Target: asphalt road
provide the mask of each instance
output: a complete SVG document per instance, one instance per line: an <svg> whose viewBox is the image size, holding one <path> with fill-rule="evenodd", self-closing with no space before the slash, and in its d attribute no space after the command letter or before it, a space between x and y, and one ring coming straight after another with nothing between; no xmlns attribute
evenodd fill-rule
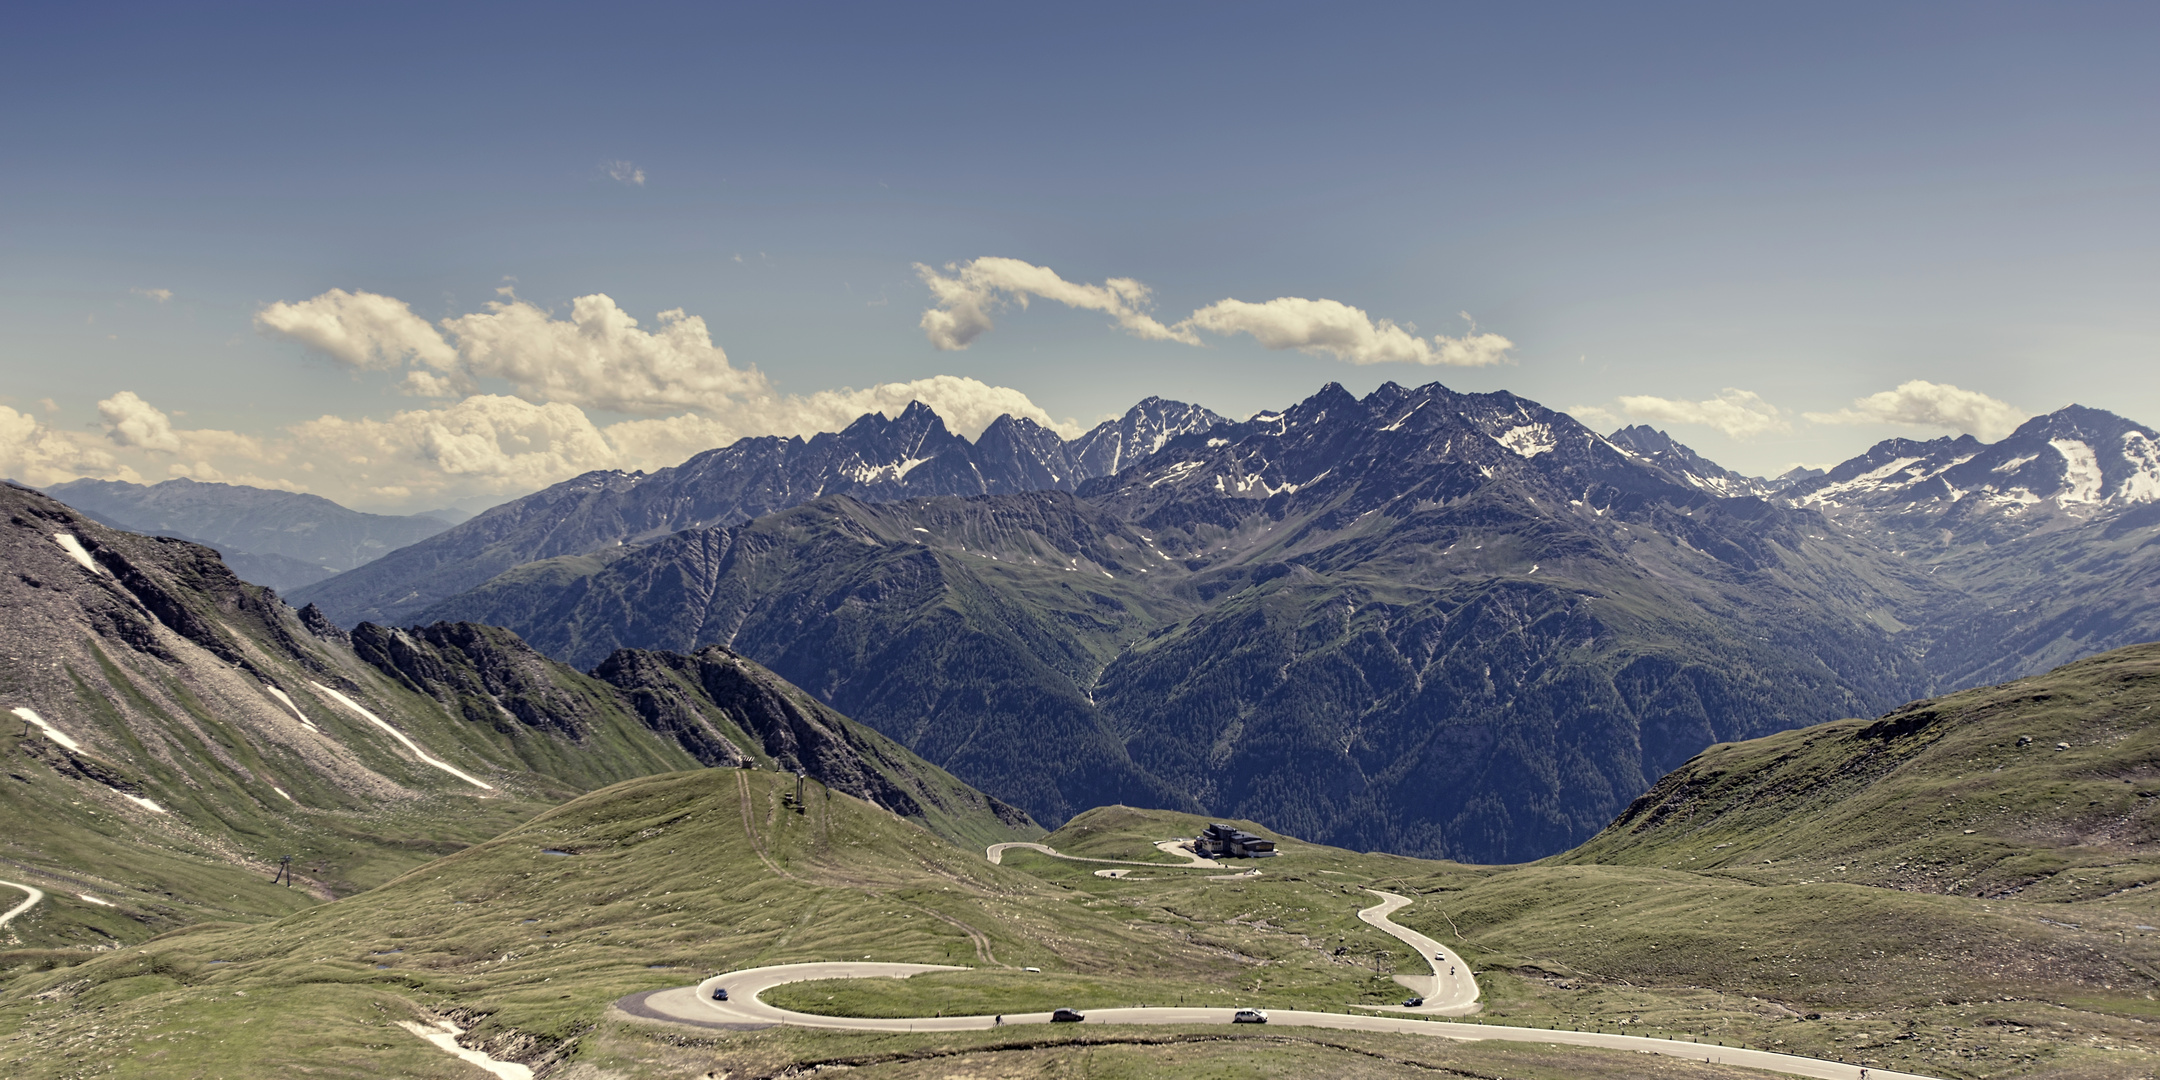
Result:
<svg viewBox="0 0 2160 1080"><path fill-rule="evenodd" d="M1174 869L1181 868L1180 864L1172 864L1075 856L1064 854L1045 844L1029 842L1005 842L986 847L986 859L993 864L1001 864L1004 852L1014 848L1031 850L1054 857L1074 861ZM1185 859L1183 867L1222 868L1223 863L1178 848L1179 840L1158 842L1155 847L1166 854Z"/></svg>
<svg viewBox="0 0 2160 1080"><path fill-rule="evenodd" d="M1421 1007L1383 1006L1371 1007L1385 1011L1419 1015L1464 1015L1478 1010L1479 989L1466 961L1440 943L1420 933L1392 922L1388 916L1413 902L1406 896L1367 889L1374 895L1382 897L1382 903L1358 912L1361 920L1402 941L1419 954L1431 971L1430 975L1396 975L1394 980L1426 1000Z"/></svg>
<svg viewBox="0 0 2160 1080"><path fill-rule="evenodd" d="M31 886L0 880L0 886L5 886L21 890L29 894L27 899L0 916L0 928L4 928L16 918L26 912L45 899L46 894L41 890Z"/></svg>
<svg viewBox="0 0 2160 1080"><path fill-rule="evenodd" d="M964 970L953 966L854 962L836 962L773 966L726 973L696 985L631 996L617 1004L628 1013L713 1028L742 1029L785 1025L826 1029L886 1032L984 1030L998 1025L997 1018L986 1016L929 1017L908 1019L828 1017L783 1010L760 1001L761 992L789 982L843 978L902 978L926 972ZM1861 1080L1861 1066L1763 1051L1636 1036L1457 1023L1390 1016L1271 1010L1271 1025L1410 1034L1466 1040L1495 1040L1604 1048L1702 1060L1824 1080ZM1085 1024L1230 1024L1231 1008L1138 1007L1089 1010ZM1870 1068L1868 1080L1936 1080L1916 1074ZM1048 1012L1003 1015L1005 1025L1048 1023ZM716 987L726 987L730 1001L710 1000Z"/></svg>

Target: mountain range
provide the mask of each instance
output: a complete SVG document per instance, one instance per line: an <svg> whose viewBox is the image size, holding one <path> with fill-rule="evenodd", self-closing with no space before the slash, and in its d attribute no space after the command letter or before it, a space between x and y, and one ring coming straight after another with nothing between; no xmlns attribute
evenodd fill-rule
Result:
<svg viewBox="0 0 2160 1080"><path fill-rule="evenodd" d="M1889 615L1933 594L1926 577L1803 511L1751 498L1719 498L1561 415L1514 396L1388 386L1361 400L1332 385L1292 409L1181 436L1121 472L1062 491L873 503L833 494L738 526L687 529L601 560L580 554L529 564L425 611L422 617L510 625L545 653L583 664L621 647L688 649L723 642L999 797L1051 823L1113 800L1240 815L1342 845L1500 861L1544 855L1589 835L1660 775L1710 743L1888 707L1926 691L1930 678Z"/></svg>
<svg viewBox="0 0 2160 1080"><path fill-rule="evenodd" d="M737 524L827 495L848 494L873 503L936 495L985 495L1040 490L1070 490L1088 479L1113 473L1152 453L1174 437L1209 428L1223 419L1202 408L1152 397L1070 441L1024 417L1000 416L973 443L952 433L927 405L912 402L897 418L868 413L843 430L805 438L751 437L692 457L681 465L651 473L606 471L587 473L501 506L366 566L294 594L299 601L317 603L341 623L368 619L395 624L510 569L539 560L571 555L605 559L621 547L688 529Z"/></svg>
<svg viewBox="0 0 2160 1080"><path fill-rule="evenodd" d="M151 485L83 478L51 486L47 493L111 526L138 533L173 536L214 547L237 575L249 582L288 591L358 567L451 527L467 517L460 511L446 509L405 516L373 514L352 510L316 495L178 478Z"/></svg>
<svg viewBox="0 0 2160 1080"><path fill-rule="evenodd" d="M1602 435L1524 398L1387 385L1361 400L1333 385L1290 409L1234 423L1192 406L1152 399L1074 442L1008 416L970 443L921 405L807 440L749 439L652 474L595 473L555 486L302 592L337 622L458 622L507 626L549 657L591 669L620 649L731 649L1044 822L1111 801L1240 815L1334 844L1490 861L1537 857L1582 841L1654 781L1707 745L1834 719L2160 636L2154 568L2160 486L2150 429L2076 405L2032 420L2003 442L1889 440L1835 469L1765 480L1739 476L1647 426Z"/></svg>

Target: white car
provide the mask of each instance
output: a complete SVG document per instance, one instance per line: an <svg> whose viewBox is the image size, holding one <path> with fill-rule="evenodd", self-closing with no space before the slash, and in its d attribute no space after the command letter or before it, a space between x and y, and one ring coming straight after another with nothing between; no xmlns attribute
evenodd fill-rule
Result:
<svg viewBox="0 0 2160 1080"><path fill-rule="evenodd" d="M1241 1023L1266 1024L1268 1020L1268 1015L1264 1010L1248 1009L1239 1009L1234 1012L1231 1023Z"/></svg>

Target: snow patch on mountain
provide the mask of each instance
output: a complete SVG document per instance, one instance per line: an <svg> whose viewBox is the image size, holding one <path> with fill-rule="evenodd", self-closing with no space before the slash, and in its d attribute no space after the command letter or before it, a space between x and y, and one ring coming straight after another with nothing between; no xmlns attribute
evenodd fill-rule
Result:
<svg viewBox="0 0 2160 1080"><path fill-rule="evenodd" d="M2053 439L2049 443L2063 457L2065 464L2064 490L2056 497L2061 504L2097 504L2101 501L2104 478L2096 455L2088 444L2082 441L2069 439Z"/></svg>
<svg viewBox="0 0 2160 1080"><path fill-rule="evenodd" d="M109 576L108 572L94 560L78 539L70 533L61 532L54 534L54 540L72 559L95 574Z"/></svg>
<svg viewBox="0 0 2160 1080"><path fill-rule="evenodd" d="M2138 431L2124 433L2122 457L2133 468L2118 488L2117 497L2126 502L2160 501L2160 444Z"/></svg>
<svg viewBox="0 0 2160 1080"><path fill-rule="evenodd" d="M275 686L264 683L264 689L291 711L298 721L312 731L320 731L299 709L293 700L281 689Z"/></svg>
<svg viewBox="0 0 2160 1080"><path fill-rule="evenodd" d="M79 743L44 719L35 711L27 707L16 707L11 710L14 715L40 728L49 739L72 751L80 752L82 748Z"/></svg>
<svg viewBox="0 0 2160 1080"><path fill-rule="evenodd" d="M402 744L424 763L482 789L493 790L492 786L430 755L416 742L372 712L337 690L311 680L309 685L391 735Z"/></svg>
<svg viewBox="0 0 2160 1080"><path fill-rule="evenodd" d="M1541 422L1514 427L1496 440L1518 455L1526 459L1555 449L1556 443L1550 426Z"/></svg>

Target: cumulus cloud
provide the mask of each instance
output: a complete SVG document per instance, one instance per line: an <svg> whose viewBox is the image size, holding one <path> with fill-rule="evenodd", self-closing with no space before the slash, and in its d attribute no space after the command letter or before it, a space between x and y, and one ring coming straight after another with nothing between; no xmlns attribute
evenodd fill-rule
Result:
<svg viewBox="0 0 2160 1080"><path fill-rule="evenodd" d="M122 391L98 403L98 410L110 438L119 446L177 453L181 448L180 440L172 427L169 416L131 391Z"/></svg>
<svg viewBox="0 0 2160 1080"><path fill-rule="evenodd" d="M428 323L395 297L335 289L307 300L268 305L255 320L262 332L304 344L358 370L386 373L408 392L452 400L366 417L326 415L254 436L180 426L175 416L127 390L98 403L104 434L53 432L25 414L10 413L0 427L0 459L25 478L47 482L73 475L157 473L315 492L335 499L373 506L479 495L517 495L595 469L655 469L678 464L693 454L751 436L809 436L843 427L871 410L895 416L916 400L932 406L955 433L972 439L1001 414L1024 417L1071 437L1082 430L1073 420L1057 420L1018 390L950 375L801 394L780 393L756 368L733 366L701 319L675 309L642 324L605 295L592 293L552 313L507 291L479 311ZM630 415L611 424L597 420L588 410Z"/></svg>
<svg viewBox="0 0 2160 1080"><path fill-rule="evenodd" d="M1151 305L1151 289L1131 278L1110 278L1100 285L1068 282L1051 269L1008 258L982 257L963 264L947 264L945 274L919 262L914 268L935 297L937 305L925 311L919 324L933 345L942 350L962 350L993 326L990 313L1003 303L1012 302L1025 309L1031 298L1048 299L1071 307L1108 313L1125 332L1146 340L1168 340L1199 344L1191 330L1167 327L1146 312Z"/></svg>
<svg viewBox="0 0 2160 1080"><path fill-rule="evenodd" d="M97 403L98 411L110 442L122 448L178 458L167 466L167 474L203 480L226 480L229 475L211 463L213 459L224 458L259 462L272 458L258 439L225 429L175 429L169 415L131 391L123 390ZM255 483L257 479L237 480L233 482ZM258 486L285 486L278 484L262 484Z"/></svg>
<svg viewBox="0 0 2160 1080"><path fill-rule="evenodd" d="M334 288L311 299L294 303L280 301L268 305L254 317L258 329L292 339L350 366L364 370L391 370L412 359L442 371L454 368L458 355L431 324L413 313L404 301L363 291L351 292Z"/></svg>
<svg viewBox="0 0 2160 1080"><path fill-rule="evenodd" d="M1191 326L1223 335L1246 333L1268 349L1294 349L1314 355L1326 355L1351 364L1412 363L1423 365L1486 366L1505 362L1513 343L1499 334L1478 332L1473 321L1470 333L1458 339L1439 334L1428 340L1389 319L1374 320L1363 310L1334 300L1283 297L1260 303L1226 299L1195 311L1180 327Z"/></svg>
<svg viewBox="0 0 2160 1080"><path fill-rule="evenodd" d="M142 478L136 471L120 463L112 453L76 433L60 431L46 425L31 414L0 405L0 474L32 485L46 485L81 476L135 482Z"/></svg>
<svg viewBox="0 0 2160 1080"><path fill-rule="evenodd" d="M646 179L644 171L630 161L624 160L604 161L600 167L610 178L627 186L644 186Z"/></svg>
<svg viewBox="0 0 2160 1080"><path fill-rule="evenodd" d="M316 467L330 482L383 499L450 488L491 491L529 490L591 470L617 467L617 454L582 410L568 404L537 404L503 395L475 395L446 408L405 410L382 420L325 415L290 427L290 433L300 444L315 449Z"/></svg>
<svg viewBox="0 0 2160 1080"><path fill-rule="evenodd" d="M703 319L677 309L660 312L650 331L603 293L575 298L564 320L502 289L505 299L489 302L483 311L441 320L440 330L413 314L403 301L371 293L333 289L306 301L272 303L256 315L257 327L325 353L357 369L393 370L410 364L401 386L407 393L438 399L474 393L483 377L505 380L514 394L536 403L562 403L637 414L724 409L743 398L769 392L766 378L754 369L735 369L712 339Z"/></svg>
<svg viewBox="0 0 2160 1080"><path fill-rule="evenodd" d="M965 263L947 264L943 272L919 263L915 268L936 301L919 322L929 341L939 350L963 350L994 325L991 313L1007 302L1026 308L1033 297L1111 315L1119 327L1137 338L1201 345L1199 330L1221 335L1248 334L1267 348L1297 350L1355 364L1412 363L1427 365L1482 366L1506 362L1513 342L1497 334L1478 332L1474 323L1466 336L1421 338L1412 327L1373 317L1363 310L1334 300L1284 297L1257 303L1230 298L1202 307L1175 324L1165 324L1149 313L1153 294L1147 285L1130 278L1111 278L1099 285L1068 282L1050 268L1003 257L981 257Z"/></svg>
<svg viewBox="0 0 2160 1080"><path fill-rule="evenodd" d="M148 298L160 303L164 303L172 298L173 294L170 289L162 288L130 288L131 294Z"/></svg>
<svg viewBox="0 0 2160 1080"><path fill-rule="evenodd" d="M1781 411L1754 392L1727 387L1714 398L1700 401L1679 400L1643 395L1622 396L1618 400L1621 410L1630 417L1655 423L1699 425L1710 427L1736 439L1747 439L1766 432L1790 430L1790 425Z"/></svg>
<svg viewBox="0 0 2160 1080"><path fill-rule="evenodd" d="M621 412L653 414L684 409L722 410L743 398L769 392L768 380L754 369L734 369L723 350L713 343L704 319L676 309L660 312L650 332L604 293L575 298L568 319L556 319L545 310L516 298L488 303L486 311L443 320L443 327L456 338L459 372L466 376L504 378L518 395L532 401L574 404Z"/></svg>
<svg viewBox="0 0 2160 1080"><path fill-rule="evenodd" d="M1979 392L1922 380L1911 380L1893 389L1854 400L1851 406L1833 413L1805 412L1805 418L1816 423L1856 425L1886 424L1967 432L1986 441L1999 440L2012 432L2029 414L2009 404Z"/></svg>

